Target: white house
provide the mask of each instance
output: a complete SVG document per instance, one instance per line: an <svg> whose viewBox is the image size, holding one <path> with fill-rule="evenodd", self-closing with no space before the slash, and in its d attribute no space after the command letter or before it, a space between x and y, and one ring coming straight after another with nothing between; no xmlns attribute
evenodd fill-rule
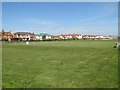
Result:
<svg viewBox="0 0 120 90"><path fill-rule="evenodd" d="M35 35L37 41L38 40L42 40L42 36L41 36L38 34Z"/></svg>
<svg viewBox="0 0 120 90"><path fill-rule="evenodd" d="M30 32L17 32L13 34L15 35L17 39L23 40L27 41L25 40L35 40L35 34Z"/></svg>
<svg viewBox="0 0 120 90"><path fill-rule="evenodd" d="M97 35L84 35L81 37L85 40L109 40L113 38L109 36Z"/></svg>
<svg viewBox="0 0 120 90"><path fill-rule="evenodd" d="M94 35L82 35L82 39L87 40L95 40L96 36Z"/></svg>
<svg viewBox="0 0 120 90"><path fill-rule="evenodd" d="M80 34L63 34L59 35L61 36L65 39L82 39L82 35Z"/></svg>
<svg viewBox="0 0 120 90"><path fill-rule="evenodd" d="M35 36L37 41L38 40L42 40L51 39L52 37L52 36L46 33L39 33L41 34L36 34Z"/></svg>
<svg viewBox="0 0 120 90"><path fill-rule="evenodd" d="M104 37L101 39L105 40L109 40L113 38L108 36L103 36Z"/></svg>

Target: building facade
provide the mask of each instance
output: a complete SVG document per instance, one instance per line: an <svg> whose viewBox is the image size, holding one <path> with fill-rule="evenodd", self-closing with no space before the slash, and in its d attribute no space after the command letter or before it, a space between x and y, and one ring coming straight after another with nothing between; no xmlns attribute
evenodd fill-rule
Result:
<svg viewBox="0 0 120 90"><path fill-rule="evenodd" d="M35 36L37 41L38 40L47 40L52 38L52 35L45 33L39 33L41 34L36 34Z"/></svg>
<svg viewBox="0 0 120 90"><path fill-rule="evenodd" d="M27 41L28 39L28 41L32 40L36 40L35 35L34 33L28 32L18 32L14 33L14 34L16 38L16 40L20 40Z"/></svg>

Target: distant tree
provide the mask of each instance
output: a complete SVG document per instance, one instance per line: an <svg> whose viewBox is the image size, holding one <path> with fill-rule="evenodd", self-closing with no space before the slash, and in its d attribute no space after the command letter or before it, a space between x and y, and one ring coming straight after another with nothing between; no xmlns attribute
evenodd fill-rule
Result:
<svg viewBox="0 0 120 90"><path fill-rule="evenodd" d="M4 28L3 30L2 28L2 34L6 33L5 32Z"/></svg>
<svg viewBox="0 0 120 90"><path fill-rule="evenodd" d="M41 37L43 38L41 39L46 40L46 36L45 35Z"/></svg>

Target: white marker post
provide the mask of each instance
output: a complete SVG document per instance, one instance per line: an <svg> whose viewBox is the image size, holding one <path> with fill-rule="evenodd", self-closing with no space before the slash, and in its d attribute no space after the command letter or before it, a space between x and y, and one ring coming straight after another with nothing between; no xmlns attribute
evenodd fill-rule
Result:
<svg viewBox="0 0 120 90"><path fill-rule="evenodd" d="M29 42L27 40L26 45L29 45Z"/></svg>
<svg viewBox="0 0 120 90"><path fill-rule="evenodd" d="M11 41L10 37L8 40L9 41Z"/></svg>

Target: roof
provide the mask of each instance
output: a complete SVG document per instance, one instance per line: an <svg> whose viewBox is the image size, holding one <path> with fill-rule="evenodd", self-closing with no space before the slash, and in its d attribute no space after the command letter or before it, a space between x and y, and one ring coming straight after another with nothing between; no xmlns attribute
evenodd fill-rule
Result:
<svg viewBox="0 0 120 90"><path fill-rule="evenodd" d="M22 35L36 35L34 33L28 32L17 32L13 34L17 35L19 34Z"/></svg>
<svg viewBox="0 0 120 90"><path fill-rule="evenodd" d="M72 37L76 36L80 36L82 34L62 34L60 35L64 37L67 36L74 36Z"/></svg>
<svg viewBox="0 0 120 90"><path fill-rule="evenodd" d="M83 35L83 37L96 37L98 35Z"/></svg>
<svg viewBox="0 0 120 90"><path fill-rule="evenodd" d="M52 38L60 38L60 36L52 36Z"/></svg>
<svg viewBox="0 0 120 90"><path fill-rule="evenodd" d="M4 32L4 35L2 32L2 35L7 36L12 36L14 35L10 32Z"/></svg>
<svg viewBox="0 0 120 90"><path fill-rule="evenodd" d="M36 36L52 36L50 34L44 33L39 33L41 34L36 34Z"/></svg>

